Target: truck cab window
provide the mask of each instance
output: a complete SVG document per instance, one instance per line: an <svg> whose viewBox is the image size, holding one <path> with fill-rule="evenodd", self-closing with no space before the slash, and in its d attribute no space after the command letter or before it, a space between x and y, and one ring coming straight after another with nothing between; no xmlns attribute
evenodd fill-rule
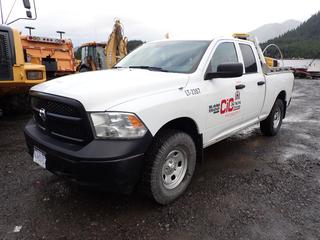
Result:
<svg viewBox="0 0 320 240"><path fill-rule="evenodd" d="M238 57L236 51L236 49L234 43L228 42L223 42L225 43L221 43L216 49L213 55L207 70L207 72L217 72L217 69L218 65L225 63L234 63L238 62Z"/></svg>
<svg viewBox="0 0 320 240"><path fill-rule="evenodd" d="M87 56L88 52L88 47L86 46L84 47L82 47L81 50L81 61L84 62L86 61L85 56Z"/></svg>
<svg viewBox="0 0 320 240"><path fill-rule="evenodd" d="M252 49L251 46L250 46L246 44L240 44L239 43L242 54L245 68L245 73L256 73L257 71L257 65L255 57Z"/></svg>

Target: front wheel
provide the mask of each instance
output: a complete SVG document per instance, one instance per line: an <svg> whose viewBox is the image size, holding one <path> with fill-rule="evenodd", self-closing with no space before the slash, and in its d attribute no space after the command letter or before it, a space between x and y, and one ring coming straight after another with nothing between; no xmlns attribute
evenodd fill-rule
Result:
<svg viewBox="0 0 320 240"><path fill-rule="evenodd" d="M194 172L196 161L196 148L193 139L186 133L174 130L166 130L156 137L152 145L146 155L143 181L144 191L158 203L163 205L168 204L181 196L188 186Z"/></svg>
<svg viewBox="0 0 320 240"><path fill-rule="evenodd" d="M279 99L277 99L270 113L266 119L260 122L260 129L264 136L275 136L278 132L281 126L284 114L284 104L283 100Z"/></svg>

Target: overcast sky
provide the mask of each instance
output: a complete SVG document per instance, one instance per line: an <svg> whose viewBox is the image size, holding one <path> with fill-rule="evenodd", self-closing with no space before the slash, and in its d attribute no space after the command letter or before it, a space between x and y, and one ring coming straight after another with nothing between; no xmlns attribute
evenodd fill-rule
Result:
<svg viewBox="0 0 320 240"><path fill-rule="evenodd" d="M48 36L54 37L58 36L55 32L59 30L65 31L67 37L72 39L75 46L88 41L106 41L111 31L115 18L120 18L124 26L124 31L129 40L138 39L147 41L162 39L168 31L172 39L211 39L217 36L230 35L234 32L247 32L268 23L282 22L291 19L305 21L313 14L320 10L320 0L292 1L270 0L265 1L251 0L232 1L228 0L211 1L197 0L163 0L159 1L149 0L124 0L120 1L100 0L36 0L38 18L35 22L22 20L12 25L26 33L24 26L30 26L37 27L33 35ZM17 17L24 16L24 10L22 6L22 0L18 0L9 20ZM15 0L2 0L5 18Z"/></svg>

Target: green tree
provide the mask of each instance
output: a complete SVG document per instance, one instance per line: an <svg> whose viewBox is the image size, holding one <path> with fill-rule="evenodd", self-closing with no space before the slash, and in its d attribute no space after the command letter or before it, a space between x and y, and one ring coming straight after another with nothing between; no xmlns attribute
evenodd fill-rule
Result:
<svg viewBox="0 0 320 240"><path fill-rule="evenodd" d="M285 58L320 58L320 12L318 12L305 22L300 25L299 27L284 34L274 39L268 41L262 44L263 50L268 44L273 43L279 46L282 51ZM270 48L270 51L266 54L267 56L276 57L276 50Z"/></svg>

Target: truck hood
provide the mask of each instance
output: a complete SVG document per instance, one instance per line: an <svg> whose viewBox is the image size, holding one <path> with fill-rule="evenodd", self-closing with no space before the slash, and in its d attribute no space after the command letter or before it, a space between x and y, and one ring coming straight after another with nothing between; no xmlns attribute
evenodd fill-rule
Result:
<svg viewBox="0 0 320 240"><path fill-rule="evenodd" d="M184 74L161 72L138 69L110 69L112 70L107 70L92 72L80 73L59 78L34 86L31 90L75 99L81 102L87 111L104 111L114 106L134 99L184 87L187 83L189 78L188 75Z"/></svg>

